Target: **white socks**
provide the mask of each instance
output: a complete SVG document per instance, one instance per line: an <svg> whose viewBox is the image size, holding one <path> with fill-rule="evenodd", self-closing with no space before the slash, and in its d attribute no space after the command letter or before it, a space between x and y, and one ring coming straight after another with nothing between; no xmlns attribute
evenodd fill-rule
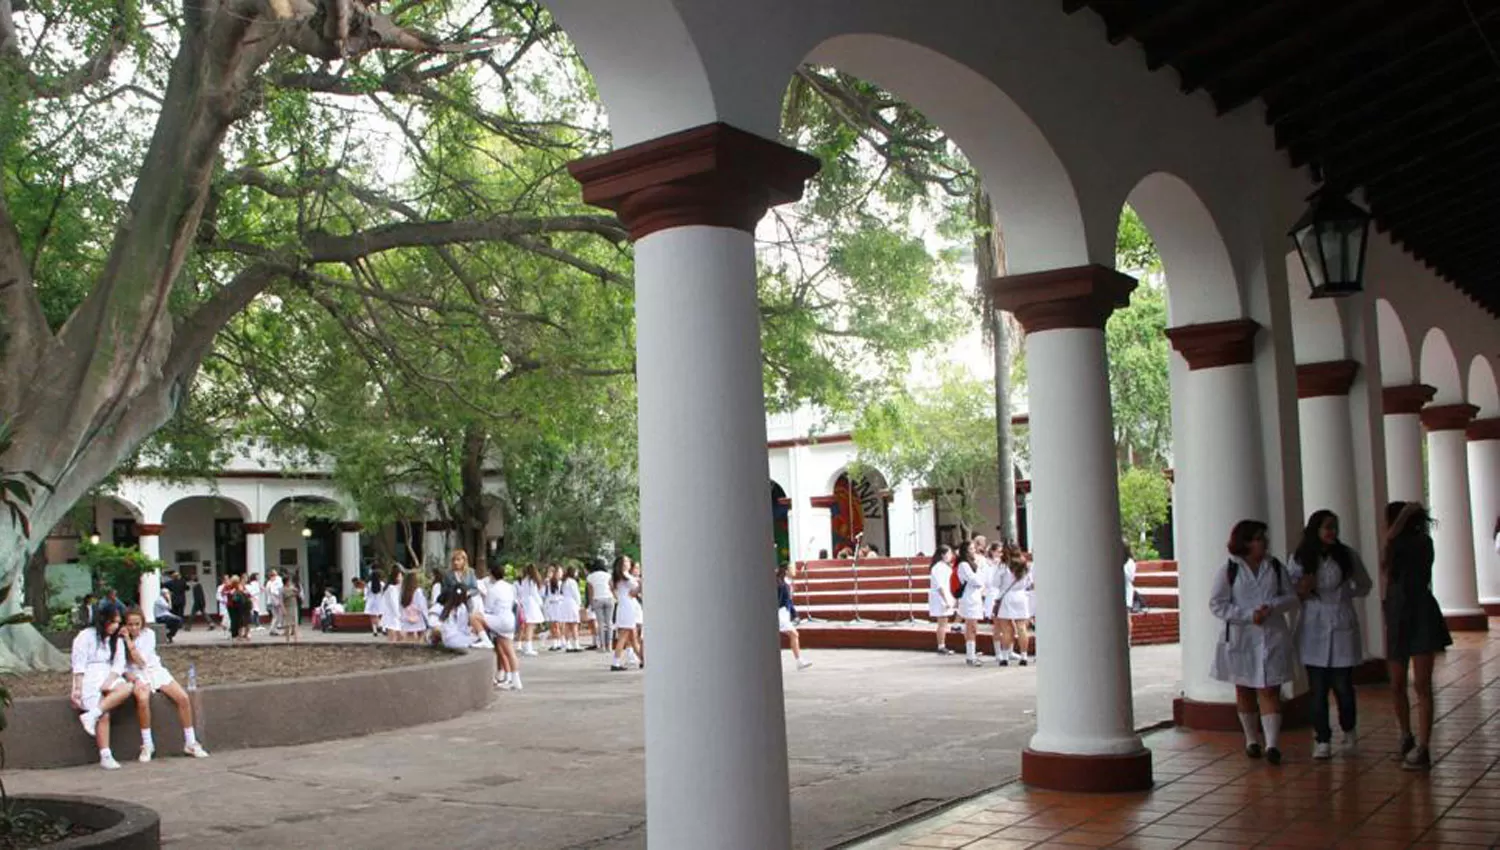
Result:
<svg viewBox="0 0 1500 850"><path fill-rule="evenodd" d="M1247 745L1256 744L1260 743L1259 738L1260 727L1259 716L1253 712L1240 712L1238 716L1245 734Z"/></svg>
<svg viewBox="0 0 1500 850"><path fill-rule="evenodd" d="M639 664L639 659L634 649L632 648L626 650L626 660L632 664Z"/></svg>
<svg viewBox="0 0 1500 850"><path fill-rule="evenodd" d="M1266 748L1271 749L1279 749L1278 743L1282 717L1280 713L1261 715L1260 721L1266 740Z"/></svg>
<svg viewBox="0 0 1500 850"><path fill-rule="evenodd" d="M112 759L113 757L111 748L106 747L99 750L100 757L100 761L104 762Z"/></svg>
<svg viewBox="0 0 1500 850"><path fill-rule="evenodd" d="M509 682L518 689L522 686L521 676L518 670L517 671L513 671L507 674Z"/></svg>
<svg viewBox="0 0 1500 850"><path fill-rule="evenodd" d="M622 657L620 652L617 651L613 653L612 660L612 666L617 667L623 666Z"/></svg>
<svg viewBox="0 0 1500 850"><path fill-rule="evenodd" d="M154 748L154 739L152 730L148 728L149 729L141 729L140 732L143 747Z"/></svg>
<svg viewBox="0 0 1500 850"><path fill-rule="evenodd" d="M972 660L976 658L976 642L972 641L966 641L965 645L966 649L966 657Z"/></svg>
<svg viewBox="0 0 1500 850"><path fill-rule="evenodd" d="M192 746L197 743L195 728L191 726L184 728L185 746Z"/></svg>

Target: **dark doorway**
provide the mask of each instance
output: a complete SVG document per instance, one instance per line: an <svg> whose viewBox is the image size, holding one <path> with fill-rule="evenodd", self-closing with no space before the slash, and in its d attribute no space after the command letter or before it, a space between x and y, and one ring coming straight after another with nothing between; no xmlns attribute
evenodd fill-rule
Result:
<svg viewBox="0 0 1500 850"><path fill-rule="evenodd" d="M238 518L214 519L215 562L219 575L244 575L247 565L246 543L243 520Z"/></svg>
<svg viewBox="0 0 1500 850"><path fill-rule="evenodd" d="M111 537L114 546L125 548L139 548L139 541L138 526L134 519L117 519L112 520Z"/></svg>
<svg viewBox="0 0 1500 850"><path fill-rule="evenodd" d="M306 527L312 534L306 538L307 560L307 583L305 602L308 606L315 605L322 600L324 588L332 588L337 596L341 589L341 571L338 559L339 532L336 524L327 519L308 519Z"/></svg>

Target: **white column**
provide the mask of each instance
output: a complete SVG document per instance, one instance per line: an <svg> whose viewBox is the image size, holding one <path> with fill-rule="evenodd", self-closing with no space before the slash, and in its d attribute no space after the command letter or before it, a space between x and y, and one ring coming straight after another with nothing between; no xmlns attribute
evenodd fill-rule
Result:
<svg viewBox="0 0 1500 850"><path fill-rule="evenodd" d="M260 574L264 578L268 572L269 564L267 560L265 532L269 529L269 523L245 523L246 557L246 573ZM205 591L209 592L210 588L205 584ZM226 565L220 565L221 568L227 568Z"/></svg>
<svg viewBox="0 0 1500 850"><path fill-rule="evenodd" d="M1436 389L1424 384L1384 387L1383 400L1388 500L1395 501L1427 502L1426 481L1422 452L1423 435L1420 417L1422 406L1432 399Z"/></svg>
<svg viewBox="0 0 1500 850"><path fill-rule="evenodd" d="M352 592L354 580L359 577L362 526L357 522L343 522L339 524L340 532L339 560L341 577L342 599L347 600Z"/></svg>
<svg viewBox="0 0 1500 850"><path fill-rule="evenodd" d="M1179 622L1184 700L1174 710L1183 726L1208 729L1237 728L1233 686L1212 679L1210 669L1222 623L1211 614L1209 602L1215 577L1227 562L1226 542L1235 523L1245 519L1266 519L1267 500L1253 344L1259 325L1249 319L1181 326L1166 333L1188 364L1181 398L1174 398L1174 407L1181 404L1181 432L1174 433L1176 528L1179 587Z"/></svg>
<svg viewBox="0 0 1500 850"><path fill-rule="evenodd" d="M1150 784L1150 759L1134 729L1123 576L1117 481L1103 327L1111 310L1126 303L1135 281L1108 268L1090 266L997 279L989 285L999 307L1014 313L1026 332L1034 515L1029 538L1040 579L1037 616L1041 632L1036 708L1037 730L1023 756L1022 779L1035 785L1072 790L1126 790ZM1100 759L1118 760L1117 768L1103 769Z"/></svg>
<svg viewBox="0 0 1500 850"><path fill-rule="evenodd" d="M1448 404L1423 409L1422 422L1428 431L1427 446L1429 469L1430 511L1435 521L1433 532L1436 556L1433 576L1434 593L1451 628L1484 630L1487 626L1479 601L1474 558L1473 523L1468 471L1468 455L1465 428L1478 409L1466 404Z"/></svg>
<svg viewBox="0 0 1500 850"><path fill-rule="evenodd" d="M138 590L140 604L146 623L155 623L154 606L161 593L161 585L162 577L160 571L142 572ZM160 526L153 526L149 528L143 526L138 529L139 533L139 548L142 555L160 561ZM148 529L154 533L148 534Z"/></svg>
<svg viewBox="0 0 1500 850"><path fill-rule="evenodd" d="M1488 418L1473 421L1467 430L1469 478L1471 490L1473 545L1474 549L1479 600L1487 612L1500 610L1500 556L1495 549L1495 523L1500 514L1500 418Z"/></svg>
<svg viewBox="0 0 1500 850"><path fill-rule="evenodd" d="M754 229L768 205L794 200L817 169L816 159L728 126L715 123L573 164L587 202L617 210L635 240L640 508L645 593L650 611L651 666L645 681L646 805L650 850L714 847L723 850L782 850L791 846L789 783L779 637L762 601L775 593L774 562L763 523L743 520L765 515L768 476ZM715 628L701 628L701 588L707 586L732 603L717 607ZM715 498L703 498L703 482L714 482Z"/></svg>
<svg viewBox="0 0 1500 850"><path fill-rule="evenodd" d="M449 563L447 523L436 521L428 521L424 527L423 548L423 564L417 565L424 568L431 564L435 564L446 569Z"/></svg>

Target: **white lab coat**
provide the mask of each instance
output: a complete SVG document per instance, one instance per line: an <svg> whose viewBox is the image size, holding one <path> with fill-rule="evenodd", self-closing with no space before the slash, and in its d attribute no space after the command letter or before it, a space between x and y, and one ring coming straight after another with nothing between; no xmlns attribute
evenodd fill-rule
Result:
<svg viewBox="0 0 1500 850"><path fill-rule="evenodd" d="M1230 561L1238 563L1238 573L1231 587L1226 564L1218 567L1209 607L1215 617L1227 625L1216 633L1216 651L1210 673L1214 679L1244 687L1261 688L1277 687L1293 678L1293 638L1287 615L1298 607L1294 584L1290 575L1284 569L1278 585L1278 572L1271 559L1264 560L1257 574L1243 559L1231 556ZM1253 623L1253 613L1263 605L1270 606L1270 613L1259 626Z"/></svg>
<svg viewBox="0 0 1500 850"><path fill-rule="evenodd" d="M997 620L1016 621L1030 619L1031 609L1028 593L1032 585L1031 574L1029 570L1018 579L1008 566L999 566L993 574L992 581L992 605L998 606Z"/></svg>
<svg viewBox="0 0 1500 850"><path fill-rule="evenodd" d="M1351 550L1352 568L1348 579L1343 581L1337 561L1325 557L1317 571L1317 587L1313 594L1302 601L1302 610L1298 632L1298 647L1302 664L1310 666L1340 668L1355 667L1363 661L1362 633L1354 601L1368 595L1374 586L1371 577L1357 554ZM1294 586L1304 576L1304 568L1294 557L1287 566L1287 577Z"/></svg>
<svg viewBox="0 0 1500 850"><path fill-rule="evenodd" d="M956 602L952 597L950 585L953 568L945 562L939 561L932 565L930 572L929 595L929 615L934 618L951 617L956 609Z"/></svg>
<svg viewBox="0 0 1500 850"><path fill-rule="evenodd" d="M964 619L980 620L984 618L986 578L981 569L977 569L968 563L960 561L958 565L958 575L964 589L958 605L959 615Z"/></svg>
<svg viewBox="0 0 1500 850"><path fill-rule="evenodd" d="M1125 580L1125 605L1128 610L1134 606L1134 597L1136 589L1137 563L1132 559L1127 559L1123 568Z"/></svg>

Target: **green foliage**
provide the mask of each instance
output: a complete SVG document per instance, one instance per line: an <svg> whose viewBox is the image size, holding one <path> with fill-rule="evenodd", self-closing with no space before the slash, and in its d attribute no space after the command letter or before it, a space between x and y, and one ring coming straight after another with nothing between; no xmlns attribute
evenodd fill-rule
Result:
<svg viewBox="0 0 1500 850"><path fill-rule="evenodd" d="M1134 209L1127 204L1123 207L1117 233L1116 252L1116 268L1135 276L1160 275L1163 270L1162 260L1146 227Z"/></svg>
<svg viewBox="0 0 1500 850"><path fill-rule="evenodd" d="M128 606L139 604L139 584L141 575L146 572L160 572L165 566L161 561L148 557L136 549L103 544L92 544L85 541L79 545L79 563L90 570L96 576L101 588L113 588L122 602Z"/></svg>
<svg viewBox="0 0 1500 850"><path fill-rule="evenodd" d="M366 609L366 599L363 593L359 592L353 592L344 603L346 613L364 613Z"/></svg>
<svg viewBox="0 0 1500 850"><path fill-rule="evenodd" d="M1122 532L1138 560L1148 560L1156 558L1158 554L1151 544L1152 534L1167 521L1170 509L1170 485L1165 475L1158 470L1132 466L1119 475L1119 489Z"/></svg>
<svg viewBox="0 0 1500 850"><path fill-rule="evenodd" d="M943 369L938 386L892 397L865 408L853 432L859 463L879 469L893 482L902 481L933 489L944 511L972 527L979 522L977 506L982 491L994 489L996 462L995 422L991 397L987 383L969 378L957 366Z"/></svg>
<svg viewBox="0 0 1500 850"><path fill-rule="evenodd" d="M60 611L50 615L48 620L47 629L53 632L62 632L70 630L73 626L73 615L71 611Z"/></svg>
<svg viewBox="0 0 1500 850"><path fill-rule="evenodd" d="M1165 335L1167 316L1165 293L1161 285L1146 278L1136 289L1127 308L1114 312L1106 326L1106 349L1109 360L1109 380L1117 455L1122 466L1139 466L1160 470L1169 466L1171 439L1171 399L1169 375L1170 347Z"/></svg>

